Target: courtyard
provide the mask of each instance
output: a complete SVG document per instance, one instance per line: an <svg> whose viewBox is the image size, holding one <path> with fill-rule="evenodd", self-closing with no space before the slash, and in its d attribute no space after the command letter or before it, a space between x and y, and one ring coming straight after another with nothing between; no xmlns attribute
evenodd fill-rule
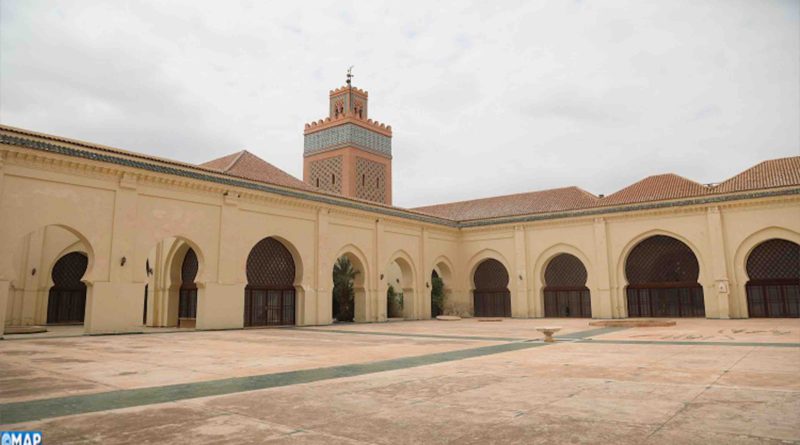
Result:
<svg viewBox="0 0 800 445"><path fill-rule="evenodd" d="M347 444L450 443L780 443L800 441L800 321L787 319L714 320L681 318L674 327L642 328L611 328L590 326L587 319L504 319L492 322L467 319L456 321L415 321L314 327L149 333L139 335L77 336L68 328L54 329L45 336L8 335L0 344L0 422L4 430L43 430L45 443L343 443ZM562 326L555 343L545 343L535 327Z"/></svg>

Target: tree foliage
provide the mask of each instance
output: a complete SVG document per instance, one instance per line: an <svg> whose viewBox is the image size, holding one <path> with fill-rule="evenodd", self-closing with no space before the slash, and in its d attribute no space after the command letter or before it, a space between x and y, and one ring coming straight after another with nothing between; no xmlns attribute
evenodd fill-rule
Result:
<svg viewBox="0 0 800 445"><path fill-rule="evenodd" d="M387 290L387 317L392 318L399 317L403 317L403 293L397 293L394 288L390 283Z"/></svg>
<svg viewBox="0 0 800 445"><path fill-rule="evenodd" d="M431 302L432 316L434 317L442 314L444 307L444 282L438 275L434 273L431 280Z"/></svg>
<svg viewBox="0 0 800 445"><path fill-rule="evenodd" d="M333 269L333 280L334 284L333 291L333 318L338 321L353 321L354 317L354 281L359 272L352 265L348 257L342 256L336 262Z"/></svg>

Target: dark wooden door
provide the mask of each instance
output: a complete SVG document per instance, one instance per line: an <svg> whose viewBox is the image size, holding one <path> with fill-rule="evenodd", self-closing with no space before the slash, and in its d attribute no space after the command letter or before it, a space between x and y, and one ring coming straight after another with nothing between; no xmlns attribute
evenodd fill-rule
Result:
<svg viewBox="0 0 800 445"><path fill-rule="evenodd" d="M277 289L255 288L248 286L245 291L245 326L249 327L258 326L295 325L295 289Z"/></svg>
<svg viewBox="0 0 800 445"><path fill-rule="evenodd" d="M668 236L656 235L642 241L633 249L626 260L625 271L629 284L626 289L628 317L705 317L703 287L698 283L699 271L699 264L692 250L684 242Z"/></svg>
<svg viewBox="0 0 800 445"><path fill-rule="evenodd" d="M699 284L693 283L687 283L683 285L669 286L644 285L628 286L627 290L628 312L629 317L705 317L703 291Z"/></svg>
<svg viewBox="0 0 800 445"><path fill-rule="evenodd" d="M184 287L182 286L179 292L179 318L195 319L197 315L197 287Z"/></svg>
<svg viewBox="0 0 800 445"><path fill-rule="evenodd" d="M569 288L569 287L549 287L544 289L544 299L545 317L564 317L587 318L591 318L591 308L590 293L588 288L582 287Z"/></svg>
<svg viewBox="0 0 800 445"><path fill-rule="evenodd" d="M179 326L181 319L196 319L197 315L197 287L195 281L199 266L197 256L193 249L189 248L184 258L182 265L181 275L182 279L181 286L179 292Z"/></svg>
<svg viewBox="0 0 800 445"><path fill-rule="evenodd" d="M88 263L88 258L83 253L73 252L62 256L53 267L52 276L54 284L49 291L48 302L47 323L51 324L62 323L84 323L86 296L86 286L81 280L86 270Z"/></svg>
<svg viewBox="0 0 800 445"><path fill-rule="evenodd" d="M246 273L248 278L248 284L245 289L244 325L251 326L294 325L296 300L294 284L296 271L293 257L287 248L278 240L270 237L263 239L256 244L248 256Z"/></svg>
<svg viewBox="0 0 800 445"><path fill-rule="evenodd" d="M587 277L587 271L580 259L573 255L566 253L562 253L551 259L545 269L544 308L546 317L591 317L591 309L590 290L586 287Z"/></svg>
<svg viewBox="0 0 800 445"><path fill-rule="evenodd" d="M510 292L508 288L509 278L508 272L503 264L494 259L486 259L478 265L474 273L474 277L475 289L473 293L474 301L474 313L476 317L511 317L511 303Z"/></svg>
<svg viewBox="0 0 800 445"><path fill-rule="evenodd" d="M511 313L510 292L506 289L492 291L482 291L476 290L474 293L474 308L476 317L511 317Z"/></svg>
<svg viewBox="0 0 800 445"><path fill-rule="evenodd" d="M779 239L772 239L759 244L750 254L747 259L746 268L749 279L746 289L749 317L792 318L800 318L800 245L787 240Z"/></svg>
<svg viewBox="0 0 800 445"><path fill-rule="evenodd" d="M748 309L749 316L759 318L767 317L772 318L800 318L800 280L751 280L746 286Z"/></svg>

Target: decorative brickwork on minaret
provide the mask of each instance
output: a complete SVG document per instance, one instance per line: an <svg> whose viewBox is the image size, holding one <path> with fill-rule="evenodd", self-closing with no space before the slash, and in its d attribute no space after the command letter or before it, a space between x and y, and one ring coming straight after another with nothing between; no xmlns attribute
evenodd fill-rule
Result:
<svg viewBox="0 0 800 445"><path fill-rule="evenodd" d="M353 197L392 205L391 158L391 142L392 132L391 127L368 118L368 92L352 86L348 77L348 85L329 92L329 114L327 118L306 124L304 134L304 181L308 184L323 190Z"/></svg>

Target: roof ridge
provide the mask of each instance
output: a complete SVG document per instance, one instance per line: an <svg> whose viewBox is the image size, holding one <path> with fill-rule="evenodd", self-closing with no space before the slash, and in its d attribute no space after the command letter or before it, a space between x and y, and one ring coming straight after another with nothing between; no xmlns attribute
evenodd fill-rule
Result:
<svg viewBox="0 0 800 445"><path fill-rule="evenodd" d="M679 178L692 183L695 184L705 187L705 185L704 184L699 182L692 179L676 173L670 173L668 174Z"/></svg>
<svg viewBox="0 0 800 445"><path fill-rule="evenodd" d="M578 186L571 186L571 187L576 189L585 194L591 197L600 200L598 199L602 199L599 196Z"/></svg>
<svg viewBox="0 0 800 445"><path fill-rule="evenodd" d="M239 151L233 160L228 164L229 165L222 170L225 172L229 172L239 161L247 151L247 150L242 149L244 150Z"/></svg>
<svg viewBox="0 0 800 445"><path fill-rule="evenodd" d="M519 192L502 195L491 196L480 198L468 199L457 201L446 202L421 206L413 207L413 209L418 208L423 208L459 204L471 202L502 198L526 195L569 189L576 189L580 191L596 198L596 196L574 185L572 186L568 186L545 189L536 190L525 192Z"/></svg>

